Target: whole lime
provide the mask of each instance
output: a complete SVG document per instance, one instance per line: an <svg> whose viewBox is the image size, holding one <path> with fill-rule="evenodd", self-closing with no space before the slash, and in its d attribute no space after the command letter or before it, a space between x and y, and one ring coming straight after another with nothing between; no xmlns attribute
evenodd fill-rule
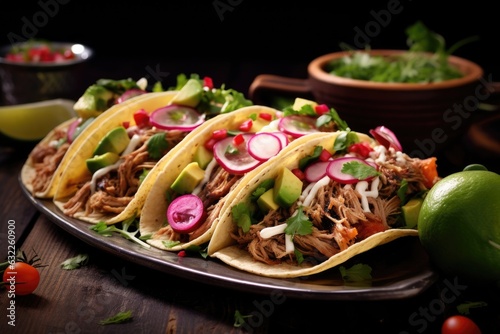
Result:
<svg viewBox="0 0 500 334"><path fill-rule="evenodd" d="M430 190L425 198L420 211L418 221L419 238L431 261L444 273L451 275L456 275L472 282L500 282L500 175L488 170L477 168L465 168L464 171L453 173L437 182Z"/></svg>

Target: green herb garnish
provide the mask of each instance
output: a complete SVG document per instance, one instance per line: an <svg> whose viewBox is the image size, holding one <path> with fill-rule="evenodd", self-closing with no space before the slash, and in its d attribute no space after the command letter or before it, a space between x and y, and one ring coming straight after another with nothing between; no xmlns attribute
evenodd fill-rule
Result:
<svg viewBox="0 0 500 334"><path fill-rule="evenodd" d="M80 254L76 256L68 259L67 259L60 264L61 268L65 270L71 270L79 268L87 264L88 262L88 254Z"/></svg>
<svg viewBox="0 0 500 334"><path fill-rule="evenodd" d="M119 312L115 315L106 319L99 321L99 324L103 325L114 324L125 323L123 322L131 321L133 317L132 316L132 312L130 311L125 311L123 312Z"/></svg>

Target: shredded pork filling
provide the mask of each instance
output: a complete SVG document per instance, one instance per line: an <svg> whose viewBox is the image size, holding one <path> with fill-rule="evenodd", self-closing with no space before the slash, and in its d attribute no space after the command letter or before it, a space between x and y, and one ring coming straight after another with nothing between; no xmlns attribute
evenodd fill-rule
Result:
<svg viewBox="0 0 500 334"><path fill-rule="evenodd" d="M56 147L50 143L46 143L36 146L30 154L30 158L35 172L31 180L32 190L33 194L46 191L48 188L55 172L67 151L70 145L68 142L66 142ZM54 135L52 142L57 141L66 136L66 132L62 130L58 130Z"/></svg>
<svg viewBox="0 0 500 334"><path fill-rule="evenodd" d="M133 199L140 185L140 178L143 173L152 169L156 164L158 160L151 158L148 153L147 146L147 142L151 136L160 131L152 129L141 134L141 142L138 148L134 151L121 157L121 162L118 168L109 172L97 180L96 192L92 193L91 186L91 178L81 184L78 190L64 205L64 213L69 216L73 216L79 212L84 212L85 217L94 214L118 214L122 212ZM164 153L176 145L185 137L186 133L181 131L167 131L165 138L168 144L168 149Z"/></svg>
<svg viewBox="0 0 500 334"><path fill-rule="evenodd" d="M313 233L308 235L294 235L293 240L295 249L304 255L304 262L319 263L376 233L385 231L395 224L400 211L401 201L397 194L403 179L408 182L407 194L425 190L424 181L420 160L403 155L402 157L389 156L385 161L380 163L380 182L378 190L379 196L375 198L367 197L371 212L364 212L361 203L361 195L356 191L354 186L345 186L332 180L319 191L310 206L302 208L313 225ZM261 237L260 232L263 228L282 224L298 209L299 203L287 209L270 210L259 223L251 226L248 232L244 233L241 228L231 235L241 247L245 248L255 260L269 264L285 263L298 264L293 252L285 252L285 235L281 234L265 239Z"/></svg>

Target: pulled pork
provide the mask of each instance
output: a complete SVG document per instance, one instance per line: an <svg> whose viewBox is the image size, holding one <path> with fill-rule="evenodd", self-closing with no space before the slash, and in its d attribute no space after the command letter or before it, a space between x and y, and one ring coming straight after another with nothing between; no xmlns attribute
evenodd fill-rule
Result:
<svg viewBox="0 0 500 334"><path fill-rule="evenodd" d="M52 144L58 140L66 137L66 131L59 129L54 132L54 139L48 143L42 143L36 146L31 152L29 157L35 172L30 182L32 186L32 194L34 195L37 193L46 191L48 188L55 172L61 162L71 143L65 142L58 146Z"/></svg>
<svg viewBox="0 0 500 334"><path fill-rule="evenodd" d="M161 131L152 129L145 132L141 135L141 143L135 151L121 157L121 162L118 168L110 171L96 181L96 190L92 193L91 179L80 185L78 190L64 205L64 213L69 216L73 216L78 212L83 211L86 217L92 214L118 214L122 212L133 199L140 186L140 178L145 170L150 171L159 160L150 158L147 147L147 143L150 137ZM167 131L165 136L169 149L178 144L185 136L187 132L177 131Z"/></svg>
<svg viewBox="0 0 500 334"><path fill-rule="evenodd" d="M400 213L401 201L397 194L403 180L408 182L407 194L411 194L427 189L424 184L425 180L422 171L422 160L411 158L404 154L388 151L385 160L381 162L377 161L381 175L378 189L379 197L368 197L370 212L364 212L361 203L361 196L352 185L343 185L332 180L318 192L310 206L302 207L304 214L308 216L313 225L313 233L308 235L294 235L293 240L295 249L304 255L305 261L321 262L376 233L384 231L395 225ZM270 227L282 224L298 209L302 202L298 201L289 209L272 210L265 215L258 224L252 225L247 233L240 228L230 236L240 245L247 250L255 260L268 264L286 263L297 264L297 260L293 252L287 253L285 249L285 234L281 234L265 239L261 237L260 232L263 228Z"/></svg>

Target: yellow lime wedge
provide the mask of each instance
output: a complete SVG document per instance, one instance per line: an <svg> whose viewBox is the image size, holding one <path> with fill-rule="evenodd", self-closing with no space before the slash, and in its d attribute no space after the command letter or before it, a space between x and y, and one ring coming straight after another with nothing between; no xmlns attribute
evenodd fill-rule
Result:
<svg viewBox="0 0 500 334"><path fill-rule="evenodd" d="M189 79L183 87L177 93L172 100L172 104L177 104L192 107L196 107L199 103L201 99L203 88L201 84L198 80L194 79Z"/></svg>
<svg viewBox="0 0 500 334"><path fill-rule="evenodd" d="M77 116L72 106L76 103L70 100L62 99L54 99L45 101L16 105L0 107L0 132L9 137L14 139L27 141L34 140L39 140L46 136L52 129L61 123L71 118Z"/></svg>

